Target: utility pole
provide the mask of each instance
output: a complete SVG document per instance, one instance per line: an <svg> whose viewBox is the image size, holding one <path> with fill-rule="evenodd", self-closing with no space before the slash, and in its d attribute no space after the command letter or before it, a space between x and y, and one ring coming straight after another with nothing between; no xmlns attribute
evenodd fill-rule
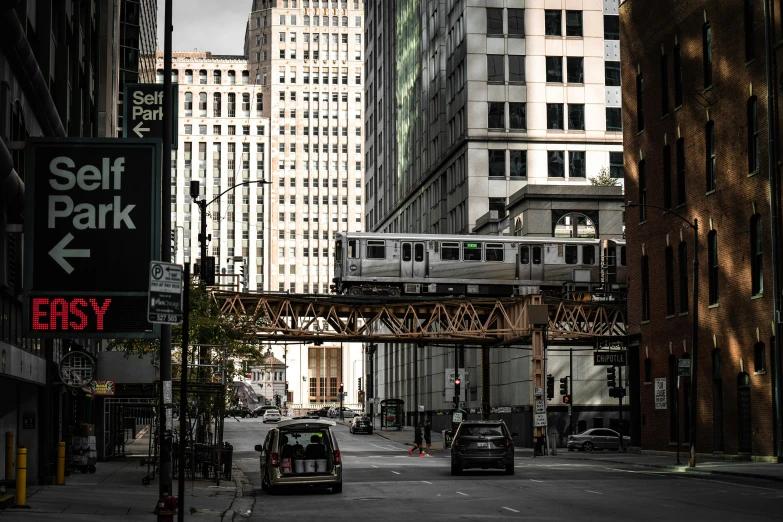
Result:
<svg viewBox="0 0 783 522"><path fill-rule="evenodd" d="M624 450L623 433L623 408L622 410L623 393L618 393L619 417L619 427L620 451ZM619 388L623 389L622 372L622 366L618 366L618 382Z"/></svg>
<svg viewBox="0 0 783 522"><path fill-rule="evenodd" d="M165 0L164 15L164 93L163 116L163 163L161 173L161 239L161 262L171 262L171 215L170 211L171 199L171 159L173 122L172 57L172 0ZM160 383L158 441L160 449L160 465L159 496L160 500L171 495L172 491L172 390L171 339L171 326L162 323L160 345Z"/></svg>
<svg viewBox="0 0 783 522"><path fill-rule="evenodd" d="M185 452L187 427L187 360L189 340L189 315L190 283L190 263L184 264L183 315L181 355L180 395L179 410L178 464L178 507L177 518L178 522L184 522L185 503L185 468L186 456Z"/></svg>
<svg viewBox="0 0 783 522"><path fill-rule="evenodd" d="M575 427L574 420L573 404L574 398L574 387L575 389L573 374L573 349L569 347L569 374L571 382L569 392L570 396L570 400L568 406L570 421L571 435L576 435L577 431Z"/></svg>

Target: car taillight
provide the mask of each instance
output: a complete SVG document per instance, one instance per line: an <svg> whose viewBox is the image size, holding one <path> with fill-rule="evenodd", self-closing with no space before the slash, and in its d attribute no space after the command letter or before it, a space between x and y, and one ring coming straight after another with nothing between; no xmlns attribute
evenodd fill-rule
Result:
<svg viewBox="0 0 783 522"><path fill-rule="evenodd" d="M337 465L341 465L341 455L339 450L335 450L334 453L334 464Z"/></svg>
<svg viewBox="0 0 783 522"><path fill-rule="evenodd" d="M272 453L271 456L270 461L271 459L271 466L276 469L279 465L279 457L278 453Z"/></svg>
<svg viewBox="0 0 783 522"><path fill-rule="evenodd" d="M459 439L455 439L452 441L452 445L457 447L460 446L460 442Z"/></svg>
<svg viewBox="0 0 783 522"><path fill-rule="evenodd" d="M504 445L505 447L509 447L513 444L512 443L511 439L504 439Z"/></svg>

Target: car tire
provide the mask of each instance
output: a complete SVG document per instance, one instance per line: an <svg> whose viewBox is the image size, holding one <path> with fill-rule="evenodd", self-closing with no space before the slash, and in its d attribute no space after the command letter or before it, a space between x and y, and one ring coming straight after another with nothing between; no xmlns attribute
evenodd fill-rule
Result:
<svg viewBox="0 0 783 522"><path fill-rule="evenodd" d="M594 445L592 442L588 441L586 441L583 445L582 447L584 451L588 452L592 452L594 449Z"/></svg>
<svg viewBox="0 0 783 522"><path fill-rule="evenodd" d="M266 474L263 475L261 482L261 487L262 491L268 491L269 487Z"/></svg>
<svg viewBox="0 0 783 522"><path fill-rule="evenodd" d="M457 476L462 474L462 467L457 464L452 460L451 467L451 475L453 476Z"/></svg>
<svg viewBox="0 0 783 522"><path fill-rule="evenodd" d="M515 470L513 462L511 464L505 465L505 474L508 475L513 475L515 474Z"/></svg>
<svg viewBox="0 0 783 522"><path fill-rule="evenodd" d="M342 493L343 487L343 486L342 482L339 483L331 487L331 492L334 494L338 494Z"/></svg>

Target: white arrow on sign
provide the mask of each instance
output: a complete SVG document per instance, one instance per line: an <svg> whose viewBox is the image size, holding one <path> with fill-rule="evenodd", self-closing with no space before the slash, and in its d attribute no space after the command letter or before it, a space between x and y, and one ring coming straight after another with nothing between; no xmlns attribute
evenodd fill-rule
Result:
<svg viewBox="0 0 783 522"><path fill-rule="evenodd" d="M143 138L144 136L145 135L141 132L144 131L150 131L151 129L146 127L142 127L143 123L144 122L139 122L133 129L133 130L137 135L139 138Z"/></svg>
<svg viewBox="0 0 783 522"><path fill-rule="evenodd" d="M75 237L69 232L53 249L49 251L49 255L69 274L73 272L74 268L65 258L68 257L90 257L90 249L68 249L66 248Z"/></svg>

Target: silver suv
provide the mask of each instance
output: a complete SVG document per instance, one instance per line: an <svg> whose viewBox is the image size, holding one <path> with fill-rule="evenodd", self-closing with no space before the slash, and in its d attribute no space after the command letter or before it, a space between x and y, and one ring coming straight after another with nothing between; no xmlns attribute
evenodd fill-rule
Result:
<svg viewBox="0 0 783 522"><path fill-rule="evenodd" d="M340 453L336 438L330 429L337 423L324 419L295 419L282 421L269 431L263 444L254 446L260 454L260 468L262 489L271 493L285 486L303 486L328 487L335 493L342 493L342 465Z"/></svg>

